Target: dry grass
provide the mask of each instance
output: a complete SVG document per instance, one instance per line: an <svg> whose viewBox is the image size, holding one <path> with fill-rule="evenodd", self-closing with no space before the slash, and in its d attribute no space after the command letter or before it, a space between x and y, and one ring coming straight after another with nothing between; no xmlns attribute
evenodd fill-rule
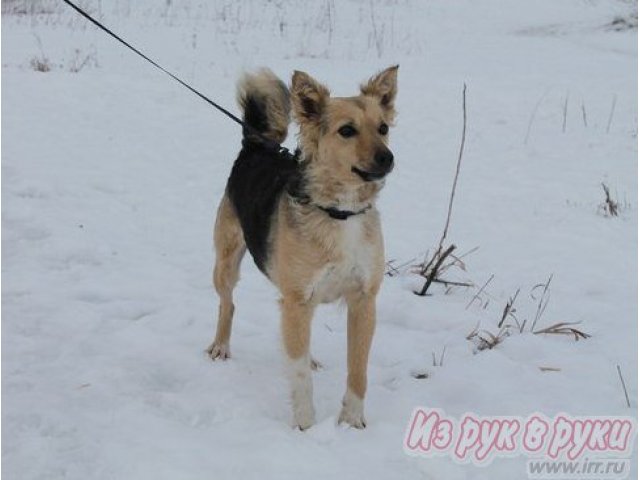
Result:
<svg viewBox="0 0 640 480"><path fill-rule="evenodd" d="M603 182L601 185L603 189L605 196L604 202L599 205L599 210L604 216L611 217L617 217L619 213L619 203L613 199L608 186Z"/></svg>
<svg viewBox="0 0 640 480"><path fill-rule="evenodd" d="M499 329L503 326L505 321L509 318L513 319L516 323L521 333L522 332L526 323L526 319L522 324L519 323L515 314L516 312L515 303L520 292L520 288L518 288L514 295L510 297L503 310L503 313L501 319L498 324Z"/></svg>
<svg viewBox="0 0 640 480"><path fill-rule="evenodd" d="M497 325L498 329L497 334L485 329L479 329L479 324L465 338L474 343L476 352L495 348L513 333L524 333L527 319L520 321L516 315L515 304L521 290L519 287L514 294L507 301ZM553 277L552 273L546 282L534 286L531 291L530 298L537 302L535 314L529 331L536 335L562 335L571 336L576 340L591 338L591 335L576 327L580 322L559 322L536 330L535 327L545 312L550 298L550 287ZM469 303L467 308L484 292L493 277L492 275ZM541 367L541 371L553 371L550 369L545 369ZM534 293L541 289L539 296Z"/></svg>
<svg viewBox="0 0 640 480"><path fill-rule="evenodd" d="M436 353L432 351L432 356L433 366L436 367L442 367L444 363L444 358L446 350L446 346L444 346L438 360L436 357Z"/></svg>
<svg viewBox="0 0 640 480"><path fill-rule="evenodd" d="M93 48L88 54L76 48L73 56L69 63L69 71L73 73L78 73L86 67L98 67L97 54L94 46Z"/></svg>
<svg viewBox="0 0 640 480"><path fill-rule="evenodd" d="M478 351L489 350L494 348L504 341L506 338L510 336L510 326L508 325L499 329L498 333L494 334L484 329L480 330L477 325L465 338L475 344L475 350Z"/></svg>
<svg viewBox="0 0 640 480"><path fill-rule="evenodd" d="M545 284L540 284L536 285L532 288L530 296L535 300L536 300L534 293L538 289L542 288L542 293L539 298L534 319L531 325L531 331L533 332L537 323L540 319L544 313L548 305L550 298L550 285L553 278L553 274L551 274Z"/></svg>
<svg viewBox="0 0 640 480"><path fill-rule="evenodd" d="M560 322L544 328L533 332L535 335L542 334L565 335L573 336L576 341L580 339L586 339L591 337L591 335L584 332L573 326L577 325L581 322Z"/></svg>
<svg viewBox="0 0 640 480"><path fill-rule="evenodd" d="M48 72L52 69L50 61L45 57L33 57L30 61L30 65L33 70L40 72Z"/></svg>
<svg viewBox="0 0 640 480"><path fill-rule="evenodd" d="M397 261L394 259L387 261L386 264L385 275L389 277L393 277L401 275L407 271L415 260L415 258L401 264L397 264Z"/></svg>

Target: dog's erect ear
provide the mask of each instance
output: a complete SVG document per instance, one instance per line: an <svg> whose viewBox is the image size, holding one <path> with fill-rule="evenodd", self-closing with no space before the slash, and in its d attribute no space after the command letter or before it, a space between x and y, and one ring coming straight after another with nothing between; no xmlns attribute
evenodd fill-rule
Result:
<svg viewBox="0 0 640 480"><path fill-rule="evenodd" d="M395 65L384 70L374 76L366 83L361 85L361 91L363 95L372 96L378 99L383 109L392 113L394 109L394 104L397 91L397 72L400 65Z"/></svg>
<svg viewBox="0 0 640 480"><path fill-rule="evenodd" d="M291 94L292 98L294 114L299 123L310 122L319 122L327 103L330 93L326 87L318 82L305 72L295 71L292 78Z"/></svg>

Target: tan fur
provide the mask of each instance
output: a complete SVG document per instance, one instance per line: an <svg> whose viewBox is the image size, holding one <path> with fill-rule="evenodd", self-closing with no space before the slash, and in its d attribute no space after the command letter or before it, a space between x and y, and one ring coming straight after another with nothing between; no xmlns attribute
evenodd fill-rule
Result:
<svg viewBox="0 0 640 480"><path fill-rule="evenodd" d="M214 245L216 253L216 262L213 275L213 283L220 299L218 323L214 340L207 350L212 359L219 358L225 359L230 356L229 343L231 331L233 314L235 309L232 296L233 290L239 279L240 264L246 250L246 246L240 224L229 200L225 194L219 206L214 231Z"/></svg>
<svg viewBox="0 0 640 480"><path fill-rule="evenodd" d="M395 117L394 99L397 94L397 77L398 65L387 69L372 77L368 82L361 85L361 93L366 96L370 96L377 99L385 112L385 115L389 123L392 123Z"/></svg>
<svg viewBox="0 0 640 480"><path fill-rule="evenodd" d="M311 323L315 306L344 298L348 306L348 365L347 392L339 419L359 428L365 427L361 404L366 392L368 356L375 326L375 300L384 274L384 249L379 217L374 201L384 181L365 182L350 170L354 166L366 170L371 166L376 149L387 144L387 137L378 132L381 122L392 124L395 114L394 101L397 90L396 83L397 67L392 67L375 76L361 88L360 96L345 98L331 98L327 88L303 72L295 72L292 80L291 97L294 117L300 126L299 142L307 174L307 192L313 200L311 204L300 203L286 194L282 196L273 219L270 239L271 251L267 264L267 275L281 292L282 330L284 349L289 359L296 361L309 357ZM232 291L237 281L239 264L245 249L239 223L226 195L219 206L215 235L216 260L214 283L220 298L220 309L217 333L209 351L212 358L228 356L228 346L233 312ZM292 383L295 423L302 429L313 424L313 406L295 404L308 401L308 371L297 369ZM355 210L370 206L366 213L341 221L333 219L315 205ZM353 125L359 132L358 136L347 141L336 133L345 122Z"/></svg>
<svg viewBox="0 0 640 480"><path fill-rule="evenodd" d="M253 74L245 74L238 83L237 88L237 101L241 109L244 111L250 94L259 97L266 105L266 109L270 127L269 131L263 133L263 135L279 143L283 142L287 136L290 119L290 105L289 92L285 84L269 69L264 68Z"/></svg>

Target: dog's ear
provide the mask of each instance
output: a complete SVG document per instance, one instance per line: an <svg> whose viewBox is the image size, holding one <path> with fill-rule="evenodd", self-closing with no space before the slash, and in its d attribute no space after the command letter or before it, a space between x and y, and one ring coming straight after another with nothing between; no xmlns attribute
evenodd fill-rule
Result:
<svg viewBox="0 0 640 480"><path fill-rule="evenodd" d="M307 122L318 123L323 115L330 93L326 87L318 82L305 72L295 71L292 78L291 94L292 98L294 115L300 124Z"/></svg>
<svg viewBox="0 0 640 480"><path fill-rule="evenodd" d="M397 74L399 65L395 65L380 72L368 80L368 82L361 85L361 94L377 98L382 108L389 113L393 115L395 99L397 92Z"/></svg>

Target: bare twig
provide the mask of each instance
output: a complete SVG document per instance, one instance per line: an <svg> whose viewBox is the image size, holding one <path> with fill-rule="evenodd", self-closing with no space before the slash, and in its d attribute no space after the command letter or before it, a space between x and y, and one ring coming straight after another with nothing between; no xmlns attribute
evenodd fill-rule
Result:
<svg viewBox="0 0 640 480"><path fill-rule="evenodd" d="M465 310L469 308L474 301L479 298L480 295L488 285L493 279L494 278L494 274L493 273L485 283L478 291L466 306Z"/></svg>
<svg viewBox="0 0 640 480"><path fill-rule="evenodd" d="M551 90L551 86L542 94L535 105L530 117L526 133L524 140L524 144L527 144L529 139L533 123L538 110L542 102Z"/></svg>
<svg viewBox="0 0 640 480"><path fill-rule="evenodd" d="M620 365L616 365L618 373L623 389L625 396L626 402L628 407L631 408L631 405L628 393L624 379L622 374Z"/></svg>
<svg viewBox="0 0 640 480"><path fill-rule="evenodd" d="M563 121L562 132L565 133L566 131L567 115L569 96L569 92L568 89L565 98L564 106L563 111Z"/></svg>
<svg viewBox="0 0 640 480"><path fill-rule="evenodd" d="M543 287L543 291L540 297L537 308L535 316L531 326L531 331L533 331L537 323L542 316L548 304L550 298L550 294L549 287L553 277L552 273L549 278L545 284L539 284L533 287L532 292L538 288ZM535 299L535 298L532 293L531 297Z"/></svg>
<svg viewBox="0 0 640 480"><path fill-rule="evenodd" d="M468 287L472 287L473 285L472 283L462 282L453 281L440 279L438 278L434 278L432 283L437 283L442 284L446 286L451 286Z"/></svg>
<svg viewBox="0 0 640 480"><path fill-rule="evenodd" d="M466 265L462 259L468 254L474 252L479 248L475 248L470 250L459 256L452 253L449 256L451 261L443 265L440 270L440 274L442 274L450 268L454 266L458 267L462 271L466 272Z"/></svg>
<svg viewBox="0 0 640 480"><path fill-rule="evenodd" d="M380 29L377 24L374 13L375 8L374 5L373 0L370 0L370 16L374 43L378 57L381 57L383 49L384 32L384 28Z"/></svg>
<svg viewBox="0 0 640 480"><path fill-rule="evenodd" d="M611 107L607 124L606 133L608 134L610 131L610 129L616 106L617 100L617 96L615 93L613 96L612 103Z"/></svg>
<svg viewBox="0 0 640 480"><path fill-rule="evenodd" d="M412 259L397 266L395 264L396 261L392 259L386 262L386 267L385 275L392 277L403 273L403 270L415 261L415 258Z"/></svg>
<svg viewBox="0 0 640 480"><path fill-rule="evenodd" d="M463 98L463 127L461 140L455 174L450 197L447 216L443 234L439 243L439 249L441 248L447 235L450 222L454 198L460 171L466 136L467 115L466 102L466 82L463 86L463 90L462 94Z"/></svg>
<svg viewBox="0 0 640 480"><path fill-rule="evenodd" d="M422 288L419 292L415 292L417 295L424 296L432 282L442 273L441 268L445 258L451 254L456 247L452 244L447 248L443 250L444 241L447 237L449 227L451 219L453 204L460 171L466 138L467 117L466 100L466 82L463 86L462 96L463 124L461 140L453 183L449 200L447 215L443 232L436 250L432 258L424 264L421 270L421 275L425 276L426 280Z"/></svg>
<svg viewBox="0 0 640 480"><path fill-rule="evenodd" d="M430 269L430 268L436 259L439 252L437 250L432 257L429 257L429 251L427 251L423 262L420 266L420 268L419 272L421 276L426 276L426 275Z"/></svg>
<svg viewBox="0 0 640 480"><path fill-rule="evenodd" d="M583 100L581 105L583 121L585 128L588 127L586 110L585 105Z"/></svg>
<svg viewBox="0 0 640 480"><path fill-rule="evenodd" d="M398 268L394 266L395 259L394 261L393 259L386 262L386 266L385 275L392 277L398 274L399 274L399 272Z"/></svg>
<svg viewBox="0 0 640 480"><path fill-rule="evenodd" d="M475 252L479 249L479 245L475 247L462 254L458 256L457 256L453 254L450 255L453 260L450 265L451 266L455 265L459 267L461 270L466 271L466 266L464 262L461 260L470 254Z"/></svg>
<svg viewBox="0 0 640 480"><path fill-rule="evenodd" d="M510 297L504 309L501 319L498 324L499 329L503 326L505 320L508 316L512 316L515 311L514 305L520 291L520 288L518 288L513 297ZM520 326L518 323L518 329Z"/></svg>
<svg viewBox="0 0 640 480"><path fill-rule="evenodd" d="M425 296L428 289L431 284L438 274L440 267L446 258L456 247L456 246L452 244L441 254L435 263L427 277L425 283L420 291L415 293L420 296Z"/></svg>

